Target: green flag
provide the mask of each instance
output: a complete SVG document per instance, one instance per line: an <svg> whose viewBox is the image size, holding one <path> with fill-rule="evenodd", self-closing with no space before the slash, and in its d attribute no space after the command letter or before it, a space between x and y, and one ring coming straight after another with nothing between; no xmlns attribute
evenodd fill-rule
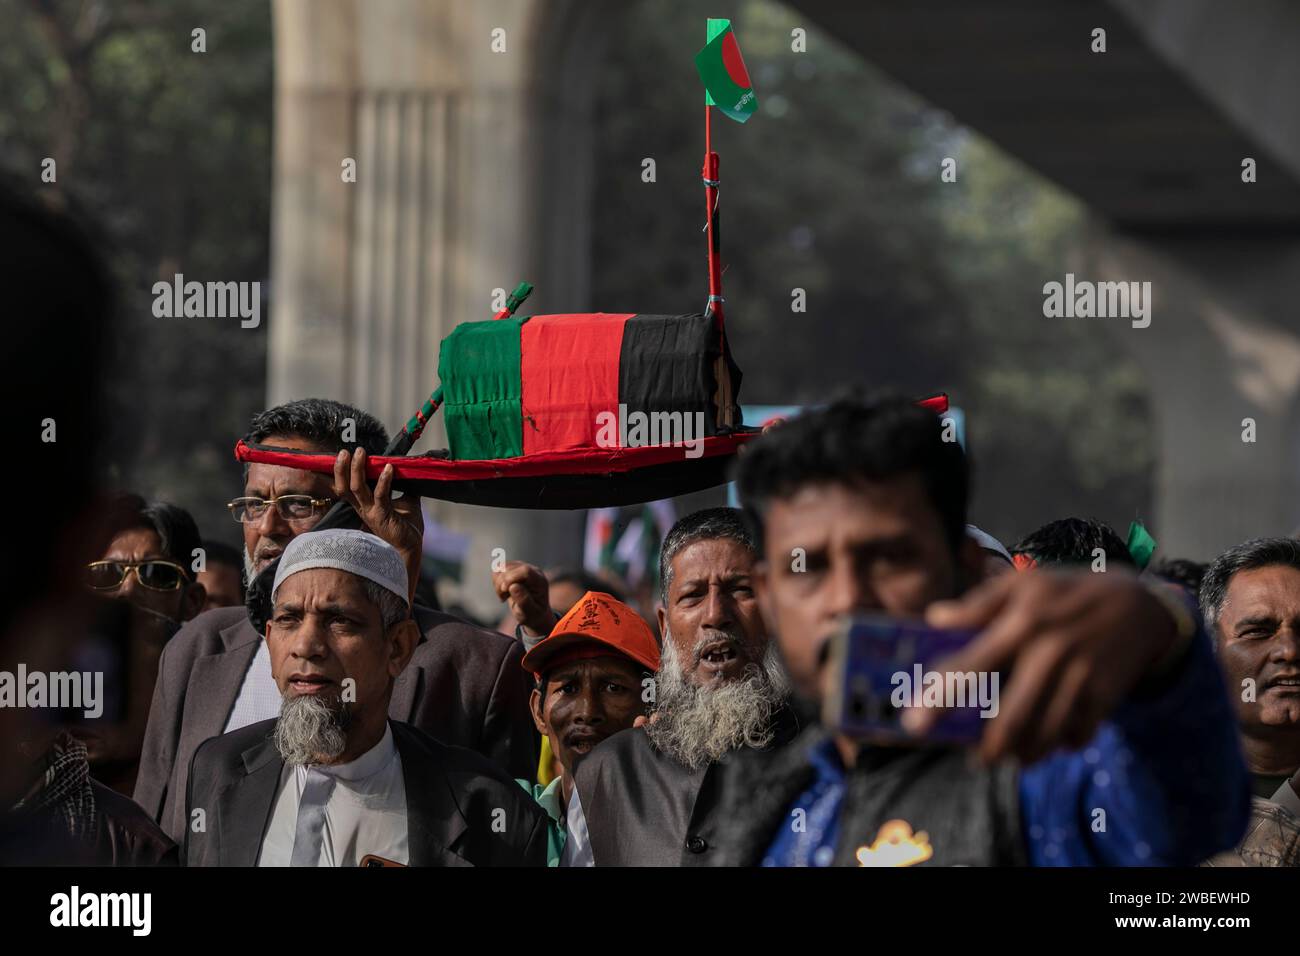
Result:
<svg viewBox="0 0 1300 956"><path fill-rule="evenodd" d="M730 20L726 19L706 18L706 45L725 32L729 30L730 26ZM713 98L710 94L706 85L705 100L706 106L715 106L716 104Z"/></svg>
<svg viewBox="0 0 1300 956"><path fill-rule="evenodd" d="M706 91L706 104L715 105L728 117L743 123L757 110L758 102L729 20L709 19L708 24L708 43L696 56L695 61Z"/></svg>
<svg viewBox="0 0 1300 956"><path fill-rule="evenodd" d="M1127 544L1128 551L1133 558L1139 569L1145 569L1156 549L1156 542L1145 528L1141 520L1134 520L1130 525Z"/></svg>

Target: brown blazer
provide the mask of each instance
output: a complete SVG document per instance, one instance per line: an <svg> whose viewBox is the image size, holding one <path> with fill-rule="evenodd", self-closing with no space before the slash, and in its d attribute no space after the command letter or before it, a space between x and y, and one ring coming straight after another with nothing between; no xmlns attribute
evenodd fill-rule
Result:
<svg viewBox="0 0 1300 956"><path fill-rule="evenodd" d="M391 719L407 723L447 744L473 750L494 761L513 777L531 778L536 772L538 739L529 710L530 677L521 666L522 647L510 637L478 627L447 614L418 606L413 611L423 636L404 672L395 680L389 711ZM185 837L185 798L189 765L200 743L222 734L261 636L254 630L243 607L213 609L188 622L167 644L162 654L133 798L178 843Z"/></svg>

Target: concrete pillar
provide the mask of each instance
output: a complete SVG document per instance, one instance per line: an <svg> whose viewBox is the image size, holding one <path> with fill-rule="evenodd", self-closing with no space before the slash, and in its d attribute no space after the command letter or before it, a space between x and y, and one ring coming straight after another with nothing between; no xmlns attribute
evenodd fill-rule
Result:
<svg viewBox="0 0 1300 956"><path fill-rule="evenodd" d="M1143 330L1117 319L1074 319L1105 325L1142 365L1149 387L1158 437L1155 532L1163 556L1209 559L1227 547L1253 536L1289 534L1300 526L1300 331L1295 309L1300 299L1300 241L1280 241L1276 236L1252 238L1220 233L1193 237L1136 239L1101 233L1091 244L1089 279L1152 281L1152 324ZM1243 441L1244 419L1255 422L1255 442Z"/></svg>
<svg viewBox="0 0 1300 956"><path fill-rule="evenodd" d="M436 385L439 341L459 322L491 317L493 291L526 279L538 286L524 313L589 310L591 171L591 6L566 0L274 0L276 117L268 403L315 395L354 402L396 430ZM437 503L438 520L473 537L463 600L482 614L497 613L488 575L491 550L546 564L580 557L580 514L491 509ZM436 419L415 451L446 446L441 421ZM356 183L342 182L341 162L356 159Z"/></svg>

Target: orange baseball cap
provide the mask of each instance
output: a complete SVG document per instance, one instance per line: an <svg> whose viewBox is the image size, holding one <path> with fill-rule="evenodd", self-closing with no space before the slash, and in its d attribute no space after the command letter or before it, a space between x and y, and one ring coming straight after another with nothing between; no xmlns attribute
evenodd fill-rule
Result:
<svg viewBox="0 0 1300 956"><path fill-rule="evenodd" d="M639 614L626 604L603 592L589 591L557 622L550 635L534 646L522 659L523 667L538 676L561 661L615 655L627 657L653 672L658 672L660 661L659 648L653 632Z"/></svg>

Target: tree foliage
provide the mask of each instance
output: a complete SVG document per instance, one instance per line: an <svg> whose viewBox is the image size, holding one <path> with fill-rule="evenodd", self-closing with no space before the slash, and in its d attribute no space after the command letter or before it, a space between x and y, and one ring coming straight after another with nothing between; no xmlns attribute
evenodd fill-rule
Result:
<svg viewBox="0 0 1300 956"><path fill-rule="evenodd" d="M234 540L238 532L222 506L239 488L239 470L230 449L264 398L266 309L259 329L241 329L238 319L159 319L152 316L152 284L180 273L200 281L261 281L265 293L269 255L272 71L270 5L262 0L135 2L124 0L0 0L0 20L7 34L0 48L0 130L4 169L20 183L84 210L104 231L122 292L114 355L109 356L110 398L107 408L91 408L110 436L110 482L191 508L204 533ZM57 183L40 183L41 161L56 159ZM206 53L191 52L192 30L206 30Z"/></svg>
<svg viewBox="0 0 1300 956"><path fill-rule="evenodd" d="M1121 525L1150 507L1150 427L1141 375L1111 334L1098 324L1068 324L1042 315L1042 284L1063 276L1082 239L1087 217L1078 203L943 114L890 82L790 9L766 0L727 5L760 102L759 113L742 126L715 115L713 146L721 155L724 282L731 345L745 373L742 401L777 404L818 402L847 384L921 395L946 390L967 415L968 442L978 471L974 520L1012 540L1043 521L1068 514L1095 514ZM666 0L626 7L617 49L637 52L605 67L599 89L599 193L597 305L606 310L681 312L703 308L707 286L700 165L703 152L702 93L692 58L704 41L703 13L689 0ZM791 51L791 30L808 29L806 54ZM940 181L944 157L957 159L957 182ZM643 158L656 158L657 182L641 181ZM792 312L794 289L805 290L807 312Z"/></svg>

